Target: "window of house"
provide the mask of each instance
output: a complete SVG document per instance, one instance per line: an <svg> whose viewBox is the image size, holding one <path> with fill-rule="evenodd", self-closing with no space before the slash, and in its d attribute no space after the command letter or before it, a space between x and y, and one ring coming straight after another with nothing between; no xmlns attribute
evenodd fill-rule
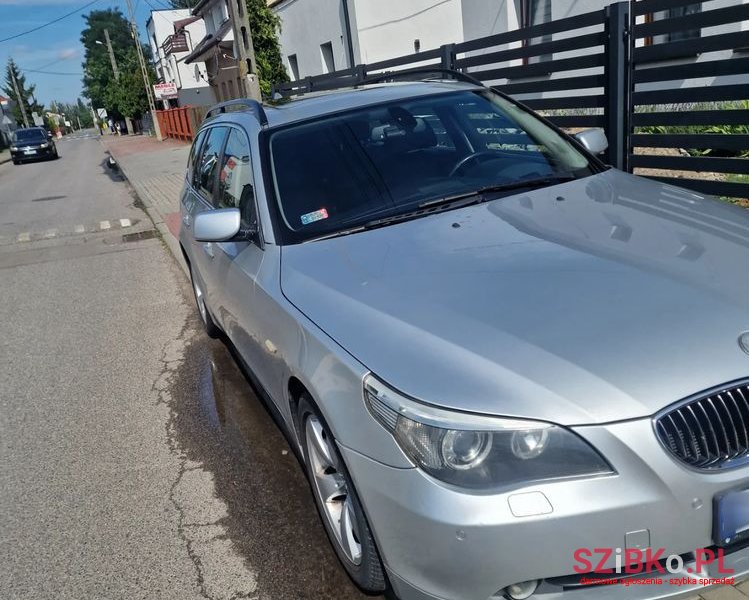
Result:
<svg viewBox="0 0 749 600"><path fill-rule="evenodd" d="M698 27L693 29L683 30L667 33L667 42L673 42L696 38L700 38L701 31ZM698 3L682 7L670 8L668 11L667 18L677 18L693 14L697 14L701 12L701 3Z"/></svg>
<svg viewBox="0 0 749 600"><path fill-rule="evenodd" d="M291 77L292 80L299 80L299 71L298 62L296 54L288 55L288 60Z"/></svg>
<svg viewBox="0 0 749 600"><path fill-rule="evenodd" d="M335 71L334 57L333 55L332 42L328 42L320 45L322 61L323 73L330 73Z"/></svg>
<svg viewBox="0 0 749 600"><path fill-rule="evenodd" d="M551 0L520 0L520 24L522 28L530 27L552 21L552 5ZM539 37L523 40L523 46L533 45L552 41L552 35L549 34ZM524 64L532 64L553 59L551 54L542 55L524 58Z"/></svg>

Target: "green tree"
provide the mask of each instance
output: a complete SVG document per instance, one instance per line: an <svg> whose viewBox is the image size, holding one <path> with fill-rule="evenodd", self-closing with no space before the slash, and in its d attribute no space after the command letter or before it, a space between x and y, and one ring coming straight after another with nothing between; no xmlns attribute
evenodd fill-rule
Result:
<svg viewBox="0 0 749 600"><path fill-rule="evenodd" d="M36 112L41 115L43 111L43 106L37 102L34 96L36 86L32 84L28 84L26 78L15 63L13 59L9 58L6 66L5 83L3 87L3 91L10 99L14 101L12 115L16 122L20 126L24 126L23 117L21 107L21 101L26 109L26 115L30 126L33 126L32 112ZM17 96L13 82L13 76L15 76L20 98Z"/></svg>
<svg viewBox="0 0 749 600"><path fill-rule="evenodd" d="M90 100L93 106L106 108L112 118L126 117L137 118L141 116L148 106L145 88L138 61L136 48L128 21L118 9L95 10L84 16L86 26L81 34L81 41L85 49L84 60L83 95ZM115 58L120 75L119 80L115 79L105 41L104 29L108 30ZM150 58L150 46L142 45L146 58ZM154 75L151 70L150 77L154 82Z"/></svg>
<svg viewBox="0 0 749 600"><path fill-rule="evenodd" d="M272 84L288 81L289 78L283 63L278 36L281 26L281 19L268 6L266 0L246 0L247 11L260 84L262 93L266 96L270 96Z"/></svg>

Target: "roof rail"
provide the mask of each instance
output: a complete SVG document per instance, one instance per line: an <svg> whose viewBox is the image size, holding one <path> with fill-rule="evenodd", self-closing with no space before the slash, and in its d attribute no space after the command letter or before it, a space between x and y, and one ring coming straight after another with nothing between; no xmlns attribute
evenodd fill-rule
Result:
<svg viewBox="0 0 749 600"><path fill-rule="evenodd" d="M399 71L389 71L376 75L366 77L356 86L386 81L424 81L437 78L435 76L429 77L426 75L447 75L450 77L440 77L474 84L483 87L485 87L481 81L465 73L456 70L437 67L416 67L418 68L407 69Z"/></svg>
<svg viewBox="0 0 749 600"><path fill-rule="evenodd" d="M242 107L253 114L257 119L261 127L266 127L268 124L268 119L262 104L258 100L247 98L241 98L222 102L211 107L206 114L205 118L206 120L220 114L227 113L227 107Z"/></svg>

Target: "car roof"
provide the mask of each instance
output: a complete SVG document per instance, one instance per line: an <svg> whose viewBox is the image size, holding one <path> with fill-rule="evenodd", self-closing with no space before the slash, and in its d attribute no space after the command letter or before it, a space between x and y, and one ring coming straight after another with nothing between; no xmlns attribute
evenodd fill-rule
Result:
<svg viewBox="0 0 749 600"><path fill-rule="evenodd" d="M449 80L437 80L425 82L399 82L374 84L351 88L345 88L328 92L308 94L280 105L265 108L270 126L293 122L330 114L355 108L407 98L413 98L439 94L454 91L483 89L477 85Z"/></svg>
<svg viewBox="0 0 749 600"><path fill-rule="evenodd" d="M263 106L270 127L277 126L322 116L330 115L351 109L403 99L408 99L459 91L485 89L478 85L450 80L435 80L422 82L401 82L370 84L322 92L311 93L276 104ZM253 117L249 111L230 111L210 119L211 123L239 121Z"/></svg>

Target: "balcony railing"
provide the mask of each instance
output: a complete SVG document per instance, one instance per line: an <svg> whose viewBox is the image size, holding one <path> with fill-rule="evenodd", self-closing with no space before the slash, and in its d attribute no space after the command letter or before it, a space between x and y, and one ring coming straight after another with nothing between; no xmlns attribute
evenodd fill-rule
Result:
<svg viewBox="0 0 749 600"><path fill-rule="evenodd" d="M189 50L186 33L181 32L168 36L162 45L162 48L167 56L173 53L186 52Z"/></svg>

